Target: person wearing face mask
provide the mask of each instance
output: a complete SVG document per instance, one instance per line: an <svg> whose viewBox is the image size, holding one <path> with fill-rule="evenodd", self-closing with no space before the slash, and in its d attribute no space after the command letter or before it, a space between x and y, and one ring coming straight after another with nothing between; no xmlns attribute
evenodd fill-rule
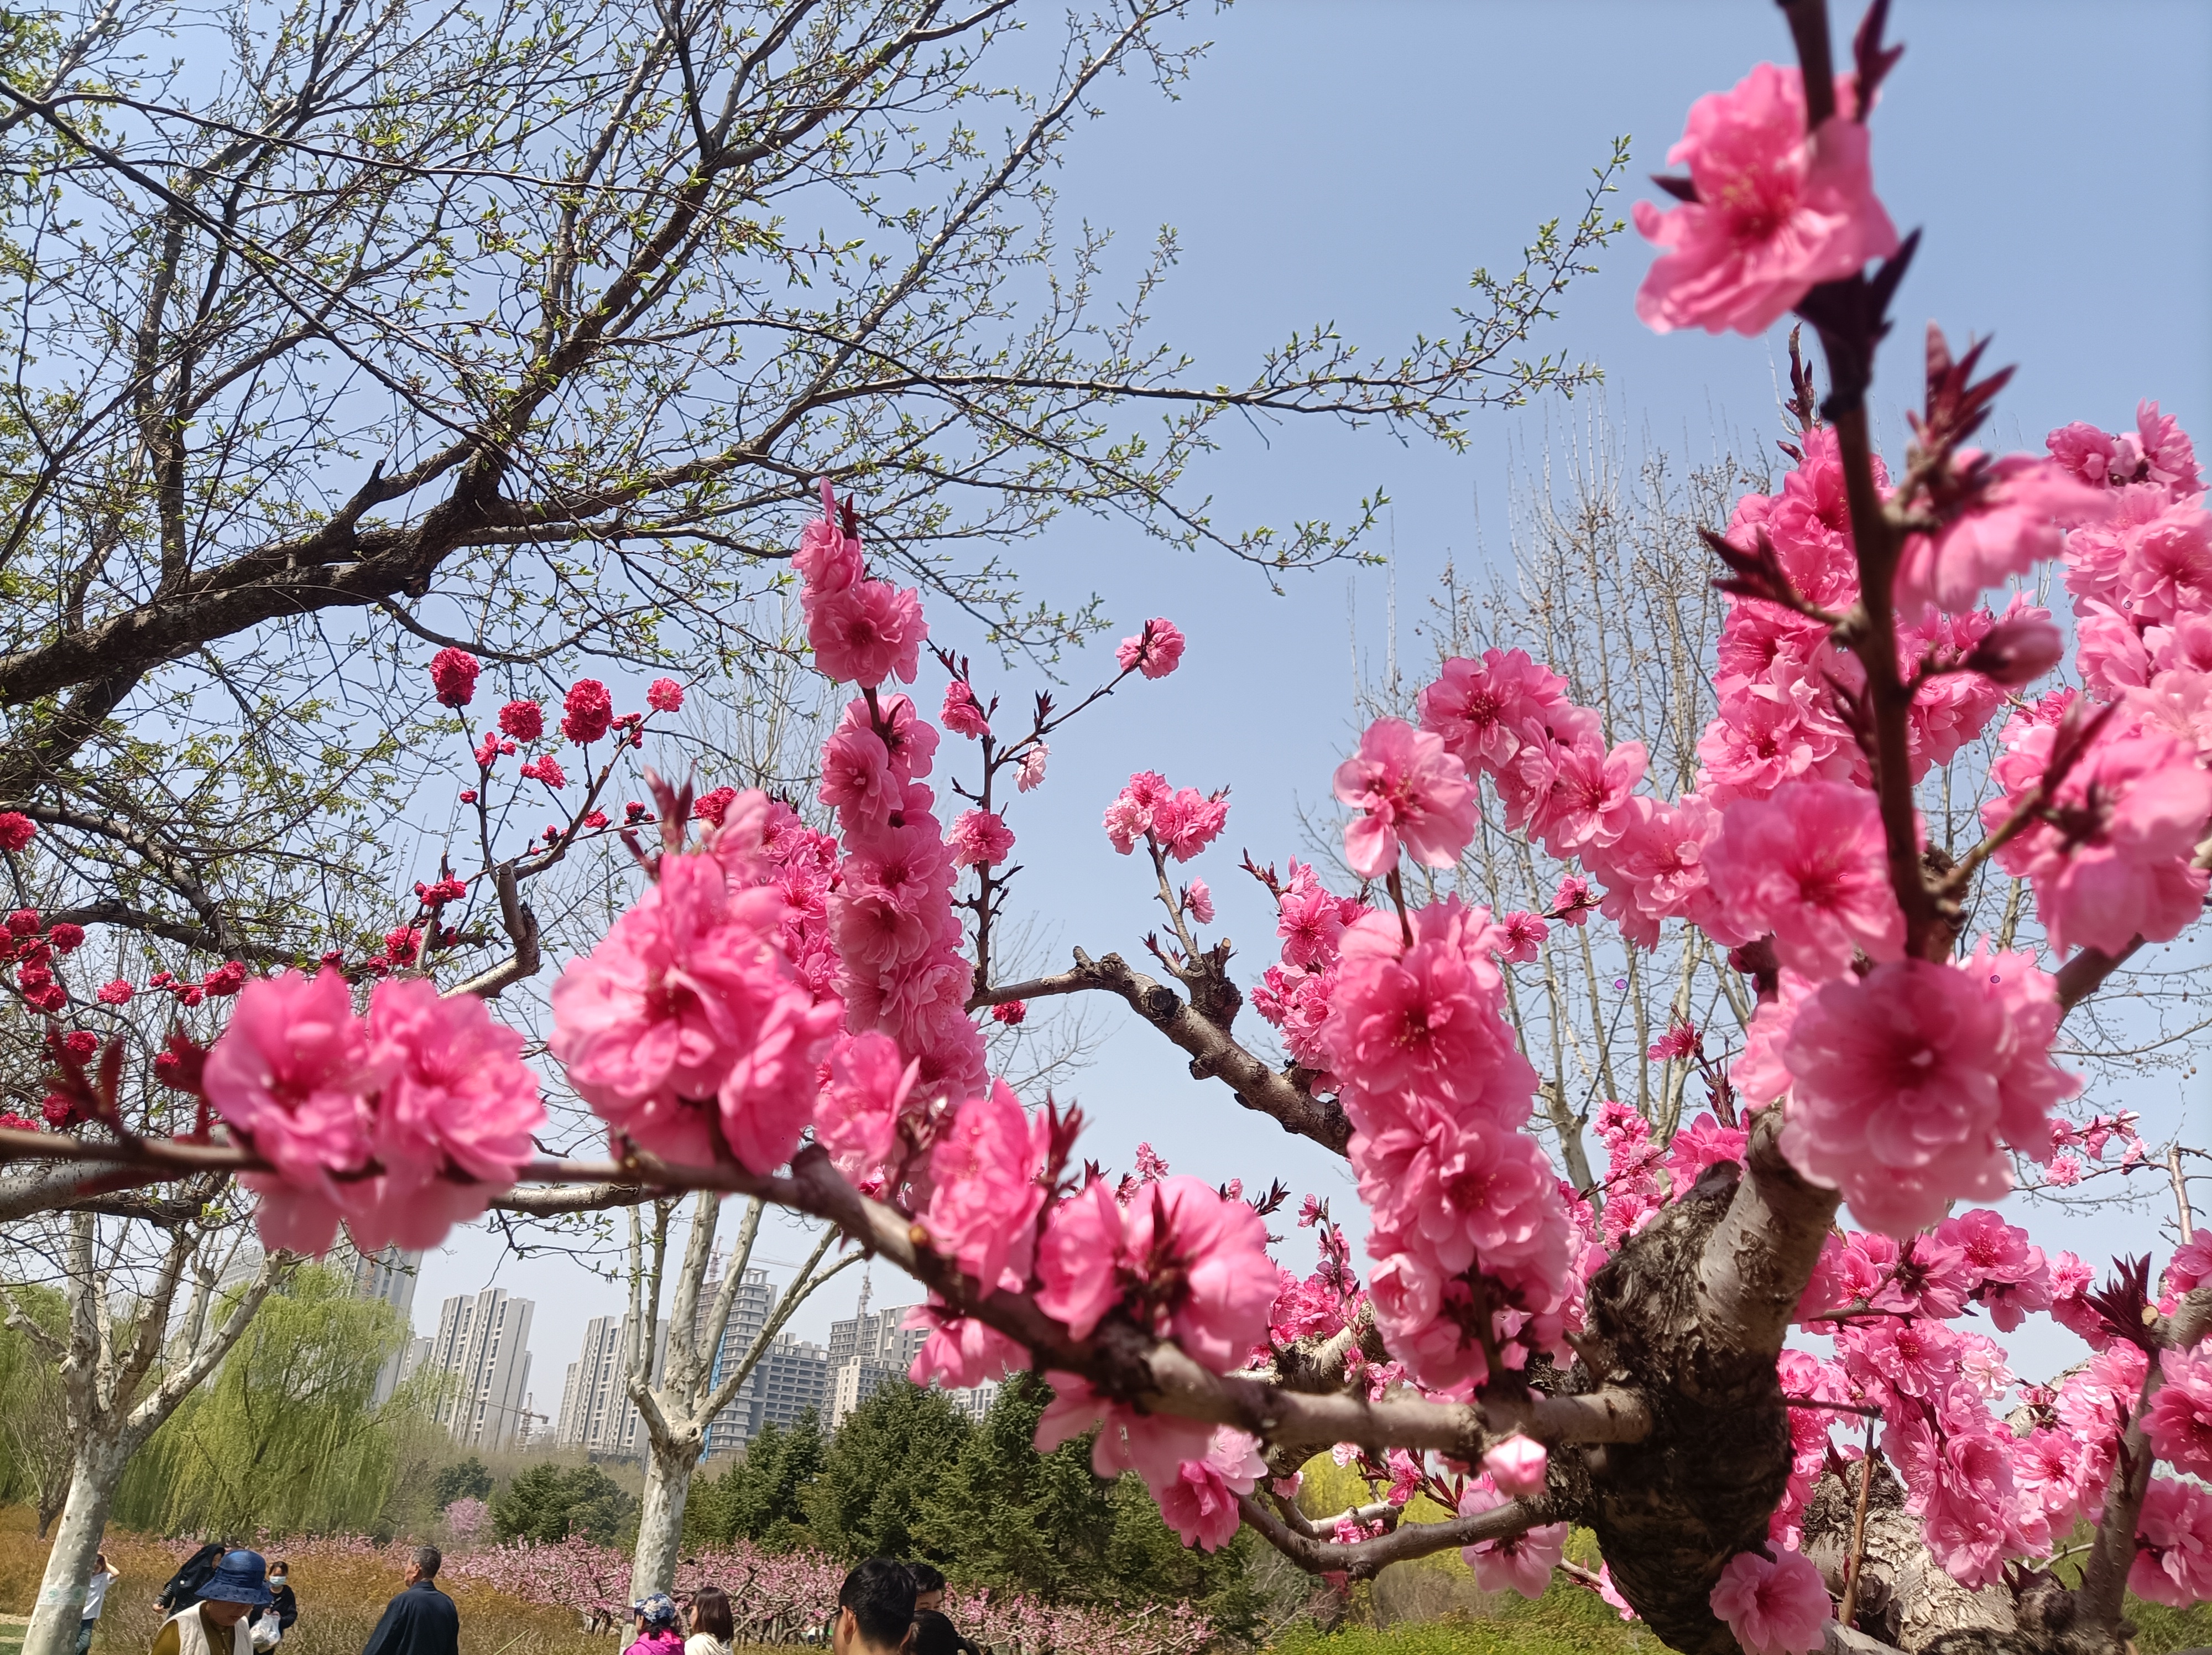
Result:
<svg viewBox="0 0 2212 1655"><path fill-rule="evenodd" d="M297 1599L289 1582L289 1564L280 1560L270 1564L268 1583L273 1597L270 1606L253 1615L251 1625L253 1645L258 1651L273 1649L290 1630L298 1617Z"/></svg>
<svg viewBox="0 0 2212 1655"><path fill-rule="evenodd" d="M256 1552L243 1549L227 1551L197 1593L197 1600L164 1621L154 1640L150 1655L252 1655L252 1644L246 1622L249 1613L270 1603L264 1560Z"/></svg>

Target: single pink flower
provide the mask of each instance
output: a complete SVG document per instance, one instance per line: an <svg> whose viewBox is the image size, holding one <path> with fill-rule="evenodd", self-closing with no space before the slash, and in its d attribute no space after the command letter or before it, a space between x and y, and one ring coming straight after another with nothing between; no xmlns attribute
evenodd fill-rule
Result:
<svg viewBox="0 0 2212 1655"><path fill-rule="evenodd" d="M2054 461L2014 454L1990 463L1983 489L1969 508L1933 536L1909 536L1896 573L1893 597L1899 611L1908 615L1925 604L1949 611L1968 611L1978 602L1981 593L2061 554L2065 526L2105 520L2112 511L2109 496L2076 479ZM1983 458L1974 450L1961 450L1957 459L1964 468Z"/></svg>
<svg viewBox="0 0 2212 1655"><path fill-rule="evenodd" d="M564 714L561 727L564 737L580 746L604 738L612 724L612 708L610 692L602 682L593 679L579 679L567 692L564 700Z"/></svg>
<svg viewBox="0 0 2212 1655"><path fill-rule="evenodd" d="M888 1161L897 1141L899 1121L918 1074L918 1062L905 1061L894 1040L878 1031L840 1037L832 1046L828 1062L828 1077L817 1104L816 1136L848 1179L863 1182Z"/></svg>
<svg viewBox="0 0 2212 1655"><path fill-rule="evenodd" d="M1182 892L1182 908L1200 925L1212 924L1215 917L1215 909L1210 889L1204 879L1194 877Z"/></svg>
<svg viewBox="0 0 2212 1655"><path fill-rule="evenodd" d="M492 1019L483 1001L472 995L442 996L423 978L380 982L372 994L368 1024L372 1060L384 1078L375 1106L372 1143L384 1173L346 1207L354 1244L369 1252L391 1244L413 1250L440 1245L451 1226L471 1220L514 1182L536 1152L532 1138L546 1119L537 1077L520 1060L522 1035Z"/></svg>
<svg viewBox="0 0 2212 1655"><path fill-rule="evenodd" d="M1880 966L1864 979L1846 977L1820 989L1798 1006L1783 1057L1794 1084L1780 1144L1795 1166L1814 1182L1842 1190L1860 1222L1900 1238L1941 1220L1952 1200L1996 1200L2011 1187L2010 1166L2001 1143L2027 1150L2045 1141L2048 1104L2076 1090L2079 1082L2049 1062L2057 1005L2048 978L2014 956L1978 954L1954 966L1907 958Z"/></svg>
<svg viewBox="0 0 2212 1655"><path fill-rule="evenodd" d="M481 670L481 662L470 652L450 647L441 649L434 657L428 667L436 698L441 704L457 709L471 703Z"/></svg>
<svg viewBox="0 0 2212 1655"><path fill-rule="evenodd" d="M1154 1491L1164 1518L1185 1542L1211 1553L1234 1537L1243 1520L1236 1496L1249 1494L1266 1470L1256 1439L1225 1425L1217 1428L1204 1457L1180 1461L1175 1481Z"/></svg>
<svg viewBox="0 0 2212 1655"><path fill-rule="evenodd" d="M830 479L825 477L818 482L823 515L806 523L793 562L802 580L805 597L810 599L828 597L846 590L863 578L863 554L859 538L845 535L839 522L836 502Z"/></svg>
<svg viewBox="0 0 2212 1655"><path fill-rule="evenodd" d="M904 1323L908 1329L929 1328L932 1333L910 1366L908 1377L915 1385L927 1385L933 1380L952 1389L971 1388L1028 1368L1028 1353L1013 1341L973 1317L947 1317L933 1294L929 1303L915 1308Z"/></svg>
<svg viewBox="0 0 2212 1655"><path fill-rule="evenodd" d="M1563 701L1567 681L1533 660L1523 650L1486 650L1480 662L1457 657L1444 661L1437 681L1421 691L1418 702L1422 727L1442 736L1448 750L1460 758L1470 776L1498 770L1512 759L1522 744L1522 733L1542 711Z"/></svg>
<svg viewBox="0 0 2212 1655"><path fill-rule="evenodd" d="M1194 788L1180 788L1153 806L1149 830L1162 849L1177 861L1187 861L1206 849L1224 829L1229 804L1224 794L1205 795Z"/></svg>
<svg viewBox="0 0 2212 1655"><path fill-rule="evenodd" d="M1516 1497L1537 1494L1545 1488L1549 1457L1545 1445L1517 1433L1487 1449L1483 1457L1483 1465L1500 1493Z"/></svg>
<svg viewBox="0 0 2212 1655"><path fill-rule="evenodd" d="M672 713L681 710L685 693L683 686L672 678L660 678L652 681L647 691L647 704L654 711Z"/></svg>
<svg viewBox="0 0 2212 1655"><path fill-rule="evenodd" d="M503 704L498 717L499 728L503 733L520 742L529 743L537 741L542 735L544 728L543 707L535 700L520 699Z"/></svg>
<svg viewBox="0 0 2212 1655"><path fill-rule="evenodd" d="M946 729L971 740L988 733L988 717L967 679L955 679L947 685L939 720Z"/></svg>
<svg viewBox="0 0 2212 1655"><path fill-rule="evenodd" d="M1474 1573L1479 1588L1486 1591L1510 1590L1528 1599L1540 1598L1548 1588L1553 1571L1563 1559L1571 1525L1559 1523L1541 1525L1502 1540L1485 1542L1462 1549L1462 1558ZM1509 1497L1481 1479L1468 1484L1458 1507L1462 1516L1470 1516L1505 1505Z"/></svg>
<svg viewBox="0 0 2212 1655"><path fill-rule="evenodd" d="M954 865L961 867L993 867L1003 862L1012 849L1016 837L996 813L969 809L956 818L947 836Z"/></svg>
<svg viewBox="0 0 2212 1655"><path fill-rule="evenodd" d="M1116 648L1116 660L1124 672L1135 668L1148 678L1162 678L1176 669L1187 643L1182 631L1165 618L1155 618L1146 623L1139 635L1123 639Z"/></svg>
<svg viewBox="0 0 2212 1655"><path fill-rule="evenodd" d="M2152 1399L2144 1423L2154 1452L2179 1470L2199 1477L2212 1474L2212 1360L2197 1351L2164 1350L2160 1354L2163 1383Z"/></svg>
<svg viewBox="0 0 2212 1655"><path fill-rule="evenodd" d="M1421 865L1431 867L1450 867L1474 837L1478 799L1463 764L1448 751L1441 737L1387 717L1375 721L1363 735L1358 753L1337 767L1334 792L1340 801L1363 812L1345 831L1346 861L1363 879L1377 879L1396 868L1401 844Z"/></svg>
<svg viewBox="0 0 2212 1655"><path fill-rule="evenodd" d="M2212 776L2198 766L2195 752L2155 724L2129 724L2124 710L2072 765L2047 807L2063 827L2038 820L1996 853L2004 871L2029 879L2053 948L2061 953L2082 945L2118 953L2138 934L2154 942L2171 940L2199 916L2205 898L2208 874L2194 865L2195 849L2212 818ZM2005 821L2045 775L2058 737L2055 726L2021 715L2005 727L2005 751L1991 769L2004 794L1982 806L1983 823L1992 830Z"/></svg>
<svg viewBox="0 0 2212 1655"><path fill-rule="evenodd" d="M1876 961L1898 958L1904 945L1904 922L1888 879L1886 844L1875 794L1861 788L1838 782L1799 782L1779 787L1767 800L1740 800L1726 808L1719 838L1705 852L1704 865L1722 910L1744 931L1771 929L1783 964L1808 977L1825 980L1849 969L1855 946Z"/></svg>
<svg viewBox="0 0 2212 1655"><path fill-rule="evenodd" d="M917 674L920 647L929 635L917 592L877 580L865 580L812 602L807 615L809 642L814 650L817 669L831 679L873 689L893 677L911 684Z"/></svg>
<svg viewBox="0 0 2212 1655"><path fill-rule="evenodd" d="M1024 794L1034 790L1041 785L1045 776L1049 749L1045 743L1037 740L1026 748L1018 767L1018 790Z"/></svg>
<svg viewBox="0 0 2212 1655"><path fill-rule="evenodd" d="M822 802L837 810L841 824L848 832L858 827L880 825L902 806L904 790L894 774L888 747L872 727L839 727L823 745L820 760Z"/></svg>
<svg viewBox="0 0 2212 1655"><path fill-rule="evenodd" d="M1001 1285L1000 1277L1011 1270L1018 1286L1029 1274L1036 1238L1036 1218L1046 1197L1042 1178L1049 1147L1050 1124L1042 1114L1032 1120L1001 1080L986 1093L963 1102L932 1153L931 1170L934 1188L925 1219L933 1245L988 1290Z"/></svg>
<svg viewBox="0 0 2212 1655"><path fill-rule="evenodd" d="M35 836L36 828L27 817L17 811L0 812L0 852L18 853L27 848Z"/></svg>
<svg viewBox="0 0 2212 1655"><path fill-rule="evenodd" d="M2182 1609L2212 1597L2212 1495L2201 1485L2153 1476L2148 1489L2136 1536L2136 1552L2128 1579L2129 1590L2145 1600Z"/></svg>
<svg viewBox="0 0 2212 1655"><path fill-rule="evenodd" d="M228 1025L207 1056L202 1085L222 1118L276 1169L273 1175L253 1175L264 1193L280 1184L326 1216L307 1215L307 1228L282 1244L319 1254L327 1249L334 1232L342 1196L332 1173L359 1171L373 1155L368 1099L381 1079L365 1024L353 1013L349 990L341 973L327 969L311 979L293 970L245 985Z"/></svg>
<svg viewBox="0 0 2212 1655"><path fill-rule="evenodd" d="M1804 1655L1822 1646L1825 1624L1831 1617L1831 1601L1819 1569L1800 1553L1784 1549L1771 1561L1755 1552L1741 1552L1729 1559L1711 1595L1711 1612L1726 1624L1746 1655Z"/></svg>
<svg viewBox="0 0 2212 1655"><path fill-rule="evenodd" d="M1686 163L1696 198L1668 211L1639 201L1632 210L1638 232L1667 251L1655 262L1637 295L1637 314L1656 332L1694 326L1757 336L1796 304L1814 284L1856 274L1869 259L1889 257L1899 245L1895 229L1872 189L1867 129L1842 114L1832 116L1808 135L1802 78L1797 70L1761 63L1730 91L1701 97L1692 106L1683 137L1668 152L1670 164Z"/></svg>

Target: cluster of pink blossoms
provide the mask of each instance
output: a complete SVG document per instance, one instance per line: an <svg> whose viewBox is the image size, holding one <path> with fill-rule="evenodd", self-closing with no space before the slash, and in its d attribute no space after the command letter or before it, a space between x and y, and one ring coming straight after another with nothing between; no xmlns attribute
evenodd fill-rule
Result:
<svg viewBox="0 0 2212 1655"><path fill-rule="evenodd" d="M850 703L823 753L821 798L837 812L844 852L839 880L828 898L848 1033L882 1032L918 1066L922 1092L956 1100L982 1092L988 1081L982 1037L965 1008L973 977L951 897L960 866L1004 859L1013 842L1001 821L968 820L951 846L935 814L935 794L924 780L932 771L940 736L908 696L876 693L890 676L912 683L927 630L917 593L866 577L860 542L840 527L836 502L825 481L823 517L807 526L796 558L817 668L834 680L854 682L866 693Z"/></svg>
<svg viewBox="0 0 2212 1655"><path fill-rule="evenodd" d="M1109 842L1119 855L1130 855L1139 842L1148 842L1155 849L1178 861L1188 861L1206 848L1224 830L1229 808L1224 790L1208 796L1192 788L1174 788L1158 774L1148 771L1133 774L1103 815Z"/></svg>
<svg viewBox="0 0 2212 1655"><path fill-rule="evenodd" d="M344 977L327 968L313 978L294 971L244 985L229 1025L206 1056L201 1086L224 1122L275 1170L243 1177L260 1197L255 1218L264 1244L319 1255L330 1247L341 1219L363 1250L436 1246L452 1226L479 1216L534 1154L532 1135L545 1119L536 1076L520 1062L521 1036L493 1020L477 997L444 998L424 979L386 980L374 985L366 1018L356 1016Z"/></svg>

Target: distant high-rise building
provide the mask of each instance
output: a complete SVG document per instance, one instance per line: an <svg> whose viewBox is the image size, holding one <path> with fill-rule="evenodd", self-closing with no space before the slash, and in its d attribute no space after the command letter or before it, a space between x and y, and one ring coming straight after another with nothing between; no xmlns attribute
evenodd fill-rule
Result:
<svg viewBox="0 0 2212 1655"><path fill-rule="evenodd" d="M955 1407L978 1425L982 1423L1002 1389L1000 1381L986 1379L975 1387L948 1390L945 1393Z"/></svg>
<svg viewBox="0 0 2212 1655"><path fill-rule="evenodd" d="M718 1342L710 1369L710 1385L720 1385L726 1374L741 1364L774 1315L779 1291L769 1283L765 1269L748 1269L739 1281L722 1337ZM757 1366L739 1387L730 1403L709 1424L706 1451L709 1457L735 1451L757 1429L753 1406L761 1375ZM710 1308L702 1292L702 1315Z"/></svg>
<svg viewBox="0 0 2212 1655"><path fill-rule="evenodd" d="M592 1454L642 1458L645 1450L643 1419L629 1397L625 1372L630 1341L630 1317L599 1317L588 1323L579 1359L568 1368L554 1439L562 1446L580 1448ZM657 1381L665 1360L666 1328L659 1328L652 1372Z"/></svg>
<svg viewBox="0 0 2212 1655"><path fill-rule="evenodd" d="M510 1297L503 1288L489 1288L476 1295L449 1298L442 1305L438 1329L422 1366L446 1377L447 1386L437 1404L436 1417L447 1425L457 1443L497 1450L511 1444L522 1427L531 1362L527 1342L534 1302Z"/></svg>
<svg viewBox="0 0 2212 1655"><path fill-rule="evenodd" d="M904 1378L928 1336L927 1329L908 1329L902 1325L912 1306L896 1306L871 1313L865 1308L865 1299L854 1318L832 1323L827 1353L829 1372L825 1425L833 1429L884 1385Z"/></svg>
<svg viewBox="0 0 2212 1655"><path fill-rule="evenodd" d="M326 1257L325 1266L349 1281L352 1293L358 1298L379 1299L393 1306L409 1331L410 1340L395 1351L379 1372L372 1400L378 1407L390 1398L400 1383L414 1371L408 1365L412 1342L412 1308L422 1254L391 1247L374 1255L363 1255L354 1247L349 1236L343 1231Z"/></svg>

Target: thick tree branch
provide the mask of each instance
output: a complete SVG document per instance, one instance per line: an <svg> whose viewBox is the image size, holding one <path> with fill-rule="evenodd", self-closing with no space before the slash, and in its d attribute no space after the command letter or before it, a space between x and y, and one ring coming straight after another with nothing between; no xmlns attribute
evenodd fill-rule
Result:
<svg viewBox="0 0 2212 1655"><path fill-rule="evenodd" d="M1516 1500L1481 1512L1435 1524L1401 1524L1389 1534L1347 1545L1325 1542L1297 1533L1265 1504L1248 1494L1237 1498L1245 1521L1292 1561L1312 1573L1342 1573L1354 1579L1369 1579L1389 1564L1482 1542L1505 1539L1559 1519L1542 1501Z"/></svg>
<svg viewBox="0 0 2212 1655"><path fill-rule="evenodd" d="M1073 969L1054 977L995 987L971 997L969 1007L1093 991L1114 995L1190 1056L1190 1073L1196 1079L1219 1078L1243 1106L1276 1120L1285 1130L1309 1138L1336 1153L1344 1154L1352 1129L1337 1103L1316 1098L1295 1075L1269 1068L1164 983L1132 968L1117 952L1094 959L1079 947Z"/></svg>

